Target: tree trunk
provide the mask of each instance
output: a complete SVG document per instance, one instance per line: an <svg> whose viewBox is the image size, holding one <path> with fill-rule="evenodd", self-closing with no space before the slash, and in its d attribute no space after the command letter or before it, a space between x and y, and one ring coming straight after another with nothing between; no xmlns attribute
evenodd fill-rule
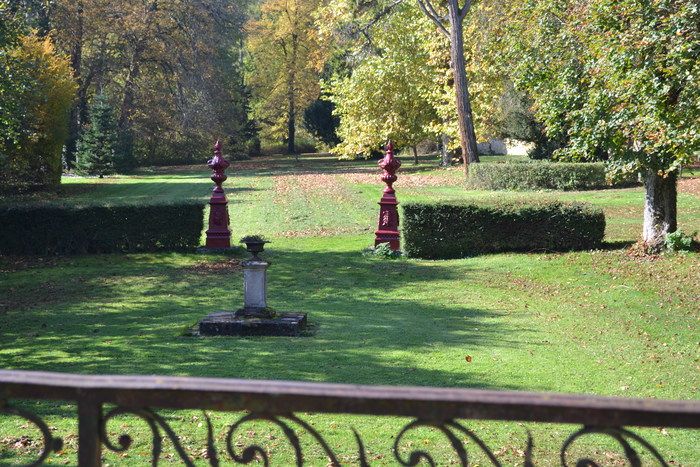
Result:
<svg viewBox="0 0 700 467"><path fill-rule="evenodd" d="M449 136L445 134L441 134L441 167L448 167L451 165L452 157L448 149L449 141Z"/></svg>
<svg viewBox="0 0 700 467"><path fill-rule="evenodd" d="M287 91L288 95L288 152L297 156L295 140L296 134L296 114L297 110L296 105L296 95L295 91L296 83L296 75L298 55L298 36L292 33L291 56L288 72L288 87Z"/></svg>
<svg viewBox="0 0 700 467"><path fill-rule="evenodd" d="M419 163L418 153L417 146L413 144L412 149L414 157L414 165L418 165Z"/></svg>
<svg viewBox="0 0 700 467"><path fill-rule="evenodd" d="M646 176L645 183L646 193L645 200L644 217L643 240L648 249L652 251L660 251L664 244L666 235L677 231L677 172L672 172L665 178L650 170Z"/></svg>
<svg viewBox="0 0 700 467"><path fill-rule="evenodd" d="M125 79L124 91L118 124L120 135L120 148L121 156L126 160L131 160L133 155L132 115L134 108L136 96L135 85L140 73L140 49L137 49L133 54L126 80Z"/></svg>
<svg viewBox="0 0 700 467"><path fill-rule="evenodd" d="M290 99L288 105L289 103L288 116L288 153L296 155L296 146L295 141L296 131L295 122L296 116L294 99Z"/></svg>
<svg viewBox="0 0 700 467"><path fill-rule="evenodd" d="M81 128L83 122L82 118L87 107L86 98L86 93L87 89L81 81L84 24L83 23L83 2L80 0L77 3L77 11L75 41L71 50L70 57L75 81L80 84L77 99L71 110L69 122L69 135L66 144L65 160L68 167L73 168L75 161L75 155Z"/></svg>
<svg viewBox="0 0 700 467"><path fill-rule="evenodd" d="M135 83L140 74L140 53L137 49L132 57L132 58L126 80L125 79L124 90L119 121L119 126L122 130L127 129L130 125L131 118L135 101Z"/></svg>
<svg viewBox="0 0 700 467"><path fill-rule="evenodd" d="M450 28L451 57L454 80L460 139L464 163L465 175L468 175L468 165L473 162L478 164L479 160L470 99L464 54L463 25L463 18L460 18L458 0L449 0L448 4Z"/></svg>

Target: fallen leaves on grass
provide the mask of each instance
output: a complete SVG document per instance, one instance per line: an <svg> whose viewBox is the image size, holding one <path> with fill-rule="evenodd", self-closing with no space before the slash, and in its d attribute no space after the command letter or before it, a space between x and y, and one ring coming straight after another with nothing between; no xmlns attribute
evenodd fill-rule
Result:
<svg viewBox="0 0 700 467"><path fill-rule="evenodd" d="M280 234L281 237L290 238L315 237L328 237L345 234L357 234L368 231L372 231L373 229L369 227L353 227L339 228L317 227L317 228L294 231L285 231Z"/></svg>
<svg viewBox="0 0 700 467"><path fill-rule="evenodd" d="M638 241L626 250L626 253L629 258L638 261L655 261L661 258L661 254L655 254L649 253L647 247L642 241Z"/></svg>
<svg viewBox="0 0 700 467"><path fill-rule="evenodd" d="M399 179L396 183L396 188L415 188L445 186L461 186L463 183L460 178L443 174L429 173L431 174L414 174L408 175L399 173ZM381 188L380 172L375 173L352 173L342 174L337 177L340 179L355 184L376 184Z"/></svg>
<svg viewBox="0 0 700 467"><path fill-rule="evenodd" d="M700 197L700 177L695 178L686 178L679 180L678 185L678 192L680 193L691 194Z"/></svg>
<svg viewBox="0 0 700 467"><path fill-rule="evenodd" d="M212 273L222 273L220 272L228 273L242 271L241 261L237 259L228 259L230 260L208 261L199 262L191 266L184 268L185 271L204 275Z"/></svg>
<svg viewBox="0 0 700 467"><path fill-rule="evenodd" d="M8 256L1 259L0 262L0 273L10 272L14 272L36 267L47 268L57 266L60 258L54 257L46 257L12 256Z"/></svg>

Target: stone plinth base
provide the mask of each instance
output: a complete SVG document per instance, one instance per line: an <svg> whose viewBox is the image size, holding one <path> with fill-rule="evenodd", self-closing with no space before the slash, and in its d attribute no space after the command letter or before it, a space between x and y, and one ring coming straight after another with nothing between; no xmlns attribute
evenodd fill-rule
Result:
<svg viewBox="0 0 700 467"><path fill-rule="evenodd" d="M237 317L235 312L215 312L201 320L198 326L200 336L298 336L307 326L307 314L293 313L279 314L273 319Z"/></svg>

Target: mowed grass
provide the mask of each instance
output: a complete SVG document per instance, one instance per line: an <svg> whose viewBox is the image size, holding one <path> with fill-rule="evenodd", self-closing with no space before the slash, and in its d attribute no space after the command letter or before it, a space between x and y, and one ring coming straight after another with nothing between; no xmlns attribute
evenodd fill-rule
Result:
<svg viewBox="0 0 700 467"><path fill-rule="evenodd" d="M269 290L270 302L275 309L308 311L313 327L310 337L297 338L201 339L182 336L185 330L210 311L237 308L242 301L242 272L222 257L180 253L0 259L0 364L2 368L102 374L157 374L543 391L673 399L698 399L700 383L698 339L700 261L697 254L664 256L655 260L632 258L622 248L563 254L500 254L450 261L404 260L385 262L362 256L361 251L373 241L380 188L374 162L337 162L327 158L307 157L298 162L285 158L236 163L227 182L234 238L258 232L271 237ZM516 198L550 198L591 201L607 210L609 242L634 242L641 227L642 189L563 193L498 193L465 191L459 168L442 171L426 160L416 168L406 160L396 187L400 200ZM103 179L67 178L63 192L49 203L146 202L153 199L207 198L211 185L204 168L146 170L136 176ZM396 465L391 448L405 419L299 414L324 436L343 462L358 462L351 426L361 434L375 465ZM529 429L533 433L536 465L558 465L559 448L575 426L465 421L508 466L521 463ZM700 463L698 432L668 429L637 429L669 460L685 466ZM75 406L58 403L23 403L39 413L67 443L63 452L50 458L51 463L75 464L76 435ZM0 462L28 461L40 445L39 436L21 420L0 418ZM145 465L150 455L148 428L134 418L120 418L108 426L113 440L126 431L138 440L126 455L105 454L110 465ZM192 457L204 464L206 430L201 411L163 412ZM293 454L281 431L259 424L244 427L232 436L239 452L253 442L266 444L276 465L288 465ZM432 451L441 466L457 460L446 439L434 430L419 430L404 440L399 449L405 460L415 448ZM574 449L613 464L619 461L623 450L596 436ZM700 229L700 198L682 193L679 202L680 221L685 230ZM211 414L222 459L227 428L240 414ZM308 434L303 437L306 456L312 465L326 465L327 459ZM476 463L485 463L474 443L466 443ZM171 443L165 443L165 460L177 460ZM35 201L36 196L2 202Z"/></svg>

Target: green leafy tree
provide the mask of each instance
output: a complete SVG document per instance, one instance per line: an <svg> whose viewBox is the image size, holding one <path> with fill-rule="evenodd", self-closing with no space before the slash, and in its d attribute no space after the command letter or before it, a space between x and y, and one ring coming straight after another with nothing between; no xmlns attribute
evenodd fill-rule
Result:
<svg viewBox="0 0 700 467"><path fill-rule="evenodd" d="M666 235L677 230L677 172L700 151L700 10L695 0L589 0L585 1L531 0L524 4L512 2L511 9L503 14L510 32L507 51L517 85L528 92L533 99L535 111L552 140L566 135L568 144L554 152L556 158L579 160L603 158L610 160L611 176L640 171L646 186L643 239L650 249L657 250L663 246Z"/></svg>
<svg viewBox="0 0 700 467"><path fill-rule="evenodd" d="M450 62L453 80L452 86L454 90L460 142L463 155L465 173L468 172L468 163L478 163L477 143L474 123L465 56L465 21L472 6L472 0L417 0L419 6L426 16L432 20L439 30L449 42Z"/></svg>
<svg viewBox="0 0 700 467"><path fill-rule="evenodd" d="M31 76L27 66L18 60L13 53L20 41L22 25L10 9L8 3L0 0L0 99L2 103L0 107L0 137L2 145L0 147L0 163L6 166L8 159L7 151L13 145L18 143L24 112L21 101L21 97L31 86Z"/></svg>
<svg viewBox="0 0 700 467"><path fill-rule="evenodd" d="M435 68L429 65L429 53L422 47L421 36L411 32L417 28L425 28L428 24L417 9L404 5L386 19L381 30L376 31L373 37L373 44L380 52L368 56L354 67L351 76L334 78L328 85L329 94L336 107L335 114L340 117L339 135L342 141L335 149L338 154L348 157L360 155L368 156L390 139L399 147L414 147L422 141L434 137L430 127L438 122L438 116L428 97L428 88L435 85L432 77L436 74Z"/></svg>
<svg viewBox="0 0 700 467"><path fill-rule="evenodd" d="M82 174L103 176L114 173L120 164L118 153L118 126L114 115L114 111L107 98L103 93L94 98L89 111L89 124L83 131L77 144L77 153L76 170Z"/></svg>

